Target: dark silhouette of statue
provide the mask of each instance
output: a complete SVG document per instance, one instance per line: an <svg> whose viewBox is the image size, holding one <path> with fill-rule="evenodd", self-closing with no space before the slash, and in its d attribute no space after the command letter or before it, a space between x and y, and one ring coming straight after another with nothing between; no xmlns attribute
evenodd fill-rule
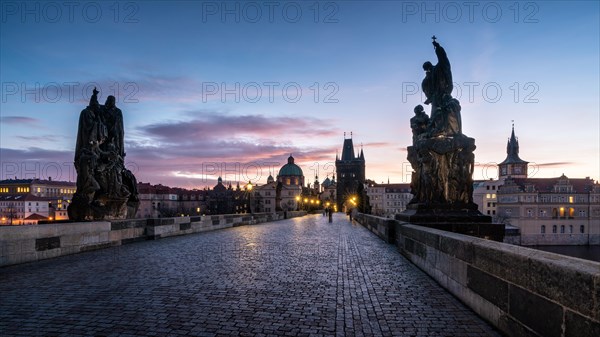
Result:
<svg viewBox="0 0 600 337"><path fill-rule="evenodd" d="M436 36L432 36L433 41L432 41L438 61L438 62L435 66L430 62L428 61L423 64L423 68L426 73L425 79L422 82L422 89L427 98L427 100L423 103L432 105L431 118L433 118L437 113L437 108L441 105L443 95L446 94L451 95L453 88L453 83L450 63L445 51L436 40Z"/></svg>
<svg viewBox="0 0 600 337"><path fill-rule="evenodd" d="M132 172L125 168L124 159L124 133L122 111L116 107L116 100L114 96L108 96L105 105L99 105L97 96L99 92L94 88L89 104L80 114L74 162L77 173L77 190L68 208L69 218L75 221L105 219L121 219L134 217L139 203L137 188L137 181Z"/></svg>
<svg viewBox="0 0 600 337"><path fill-rule="evenodd" d="M427 132L427 128L429 124L429 116L426 114L422 105L417 105L414 109L415 116L410 119L410 123L413 134L413 142L418 139L422 135L423 135Z"/></svg>
<svg viewBox="0 0 600 337"><path fill-rule="evenodd" d="M411 185L411 190L414 196L410 203L413 207L431 209L478 209L472 200L472 176L474 164L474 157L473 152L475 148L474 139L465 136L462 132L461 109L460 102L451 96L453 88L450 62L444 49L433 36L433 45L439 62L433 66L430 61L424 63L423 68L426 73L422 83L422 89L428 99L423 103L431 105L431 112L429 116L425 113L423 106L419 105L414 108L415 116L410 119L410 124L413 134L413 145L408 147L408 159L413 169Z"/></svg>
<svg viewBox="0 0 600 337"><path fill-rule="evenodd" d="M402 224L409 223L503 242L505 229L503 224L493 224L491 216L481 214L473 200L473 176L475 161L474 152L476 148L474 139L463 134L461 116L461 106L459 101L451 96L453 87L450 63L446 52L433 36L433 45L439 62L435 66L428 62L423 65L425 76L422 83L422 89L426 96L425 104L431 106L429 117L420 104L414 108L415 115L409 120L412 131L412 145L407 147L407 158L412 167L411 192L414 196L404 211L394 216ZM405 243L400 243L403 251L413 253Z"/></svg>

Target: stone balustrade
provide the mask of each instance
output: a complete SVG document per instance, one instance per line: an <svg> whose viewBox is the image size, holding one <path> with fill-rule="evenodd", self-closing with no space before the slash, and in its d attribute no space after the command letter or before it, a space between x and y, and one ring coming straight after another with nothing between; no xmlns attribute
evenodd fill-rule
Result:
<svg viewBox="0 0 600 337"><path fill-rule="evenodd" d="M384 219L368 215L359 215L356 221L367 223L366 227L390 243L390 238L380 234L394 232L396 246L403 255L485 319L509 336L546 336L550 337L577 336L600 336L600 263L450 232L396 221L390 222Z"/></svg>
<svg viewBox="0 0 600 337"><path fill-rule="evenodd" d="M171 236L183 235L238 226L255 224L302 216L307 213L302 211L289 211L287 212L242 214L146 219L135 219L108 221L65 223L53 223L38 225L0 226L0 267L50 258L129 243L142 240L153 240Z"/></svg>

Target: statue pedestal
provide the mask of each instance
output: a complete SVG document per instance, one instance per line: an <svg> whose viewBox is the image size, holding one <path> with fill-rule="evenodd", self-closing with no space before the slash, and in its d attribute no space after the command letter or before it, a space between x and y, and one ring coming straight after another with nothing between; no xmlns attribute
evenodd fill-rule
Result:
<svg viewBox="0 0 600 337"><path fill-rule="evenodd" d="M76 194L68 208L69 218L72 220L86 221L95 220L120 220L134 217L140 202L128 202L128 198L112 199L102 197L88 204L87 198L78 198Z"/></svg>
<svg viewBox="0 0 600 337"><path fill-rule="evenodd" d="M473 236L492 240L502 242L504 238L505 229L503 224L494 224L491 217L480 213L477 209L477 205L466 207L462 209L458 209L442 205L432 206L418 205L414 204L408 206L404 212L396 215L395 219L402 222L432 228Z"/></svg>

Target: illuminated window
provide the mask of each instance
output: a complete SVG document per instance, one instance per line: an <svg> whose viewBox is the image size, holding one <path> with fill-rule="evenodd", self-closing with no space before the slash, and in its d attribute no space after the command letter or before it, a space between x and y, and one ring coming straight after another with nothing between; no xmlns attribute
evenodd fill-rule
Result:
<svg viewBox="0 0 600 337"><path fill-rule="evenodd" d="M569 203L574 203L574 197L573 196L569 196Z"/></svg>
<svg viewBox="0 0 600 337"><path fill-rule="evenodd" d="M565 209L566 208L562 207L560 209L560 216L563 217L565 216Z"/></svg>
<svg viewBox="0 0 600 337"><path fill-rule="evenodd" d="M575 209L573 208L569 208L569 217L573 217L575 213Z"/></svg>

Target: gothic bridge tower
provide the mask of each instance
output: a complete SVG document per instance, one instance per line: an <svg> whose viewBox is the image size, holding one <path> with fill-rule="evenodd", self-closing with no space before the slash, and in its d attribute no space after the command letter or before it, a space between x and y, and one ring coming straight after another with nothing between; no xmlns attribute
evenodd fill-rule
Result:
<svg viewBox="0 0 600 337"><path fill-rule="evenodd" d="M337 183L336 198L338 210L343 210L343 205L351 196L356 195L360 185L365 183L365 160L363 151L361 147L359 156L355 156L354 146L351 132L351 137L347 139L344 132L344 140L341 158L336 154L336 174L338 179Z"/></svg>

